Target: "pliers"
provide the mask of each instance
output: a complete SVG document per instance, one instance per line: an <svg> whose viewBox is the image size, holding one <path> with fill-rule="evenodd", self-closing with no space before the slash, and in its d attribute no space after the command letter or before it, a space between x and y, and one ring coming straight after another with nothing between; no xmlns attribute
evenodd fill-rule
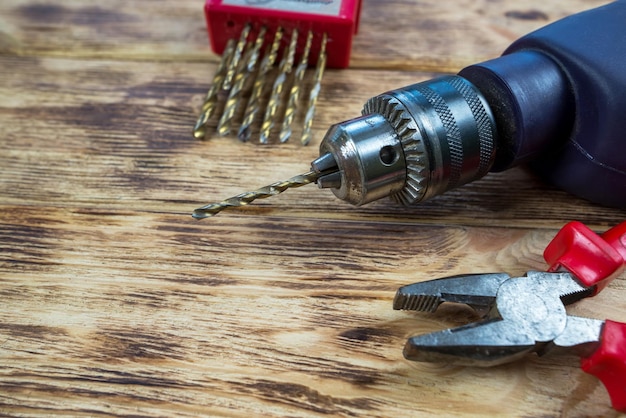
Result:
<svg viewBox="0 0 626 418"><path fill-rule="evenodd" d="M623 271L626 264L626 221L599 236L580 222L571 222L560 230L544 251L544 257L551 267L548 272L531 271L522 277L511 277L505 273L461 275L416 283L402 287L397 291L393 304L394 309L433 312L444 302L455 302L469 305L482 317L481 321L459 327L409 338L404 349L404 355L408 360L446 362L484 366L490 366L513 361L531 352L541 355L554 348L572 350L581 357L581 366L583 370L598 377L605 385L615 409L626 413L626 323L586 318L568 315L565 306L596 294Z"/></svg>

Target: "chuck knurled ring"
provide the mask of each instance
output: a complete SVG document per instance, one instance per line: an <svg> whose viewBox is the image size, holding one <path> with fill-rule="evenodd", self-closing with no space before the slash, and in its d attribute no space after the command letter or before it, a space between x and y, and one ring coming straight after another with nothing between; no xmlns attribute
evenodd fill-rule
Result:
<svg viewBox="0 0 626 418"><path fill-rule="evenodd" d="M424 197L428 185L429 171L429 162L427 152L416 122L397 99L392 96L384 94L372 98L367 101L362 112L363 115L377 113L381 115L389 122L400 139L406 162L407 171L405 184L402 189L391 196L394 200L407 206L420 201Z"/></svg>

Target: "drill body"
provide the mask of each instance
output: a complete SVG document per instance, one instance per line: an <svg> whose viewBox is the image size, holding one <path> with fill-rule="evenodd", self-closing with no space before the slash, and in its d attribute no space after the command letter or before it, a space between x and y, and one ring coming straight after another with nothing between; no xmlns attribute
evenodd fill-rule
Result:
<svg viewBox="0 0 626 418"><path fill-rule="evenodd" d="M464 68L458 75L443 77L384 93L369 100L361 117L332 126L320 146L320 158L313 162L313 169L322 173L317 182L321 188L330 188L336 196L353 204L360 205L388 195L405 204L417 203L483 176L490 171L501 171L526 162L548 181L573 194L603 205L626 208L626 42L626 0L620 0L601 7L565 18L525 36L514 43L499 58Z"/></svg>

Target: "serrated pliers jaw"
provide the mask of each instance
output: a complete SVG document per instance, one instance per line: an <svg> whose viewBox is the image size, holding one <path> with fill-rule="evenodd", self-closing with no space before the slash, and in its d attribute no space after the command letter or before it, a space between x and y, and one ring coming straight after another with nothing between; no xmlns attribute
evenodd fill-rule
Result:
<svg viewBox="0 0 626 418"><path fill-rule="evenodd" d="M514 361L530 352L541 354L555 342L567 329L569 317L565 310L565 305L590 295L593 291L583 286L570 273L551 273L530 271L526 276L513 278L503 273L456 276L408 285L399 289L394 300L394 309L414 310L434 312L442 302L453 302L467 304L473 308L484 318L480 321L463 326L409 338L404 349L404 355L408 360L444 362L469 365L490 366Z"/></svg>

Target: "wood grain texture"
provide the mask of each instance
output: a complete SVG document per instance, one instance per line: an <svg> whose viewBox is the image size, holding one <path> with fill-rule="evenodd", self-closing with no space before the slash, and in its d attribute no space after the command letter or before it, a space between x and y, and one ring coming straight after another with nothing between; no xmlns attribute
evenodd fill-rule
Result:
<svg viewBox="0 0 626 418"><path fill-rule="evenodd" d="M141 0L135 1L113 0L96 4L80 0L50 1L4 0L0 5L0 50L24 55L158 61L201 62L218 60L209 51L201 0ZM529 0L521 4L503 0L416 1L398 0L364 0L358 37L355 38L351 66L357 68L421 69L430 71L457 70L465 65L498 56L514 39L569 14L606 4L607 0L580 0L547 2L538 0Z"/></svg>
<svg viewBox="0 0 626 418"><path fill-rule="evenodd" d="M189 215L196 206L305 171L328 125L357 115L369 96L497 55L516 37L569 13L604 3L599 1L542 2L478 1L364 1L361 31L355 40L352 69L326 72L314 128L316 141L312 146L242 143L232 138L191 139L191 130L217 61L209 52L199 0L112 2L6 0L0 7L0 416L456 416L616 416L600 382L579 370L577 357L550 355L489 369L410 363L401 353L406 337L472 321L469 310L447 307L437 315L393 311L390 306L397 287L414 281L467 272L506 271L512 274L545 267L540 253L562 223L577 218L599 231L624 220L624 211L592 205L545 184L523 168L495 174L409 210L384 200L356 209L336 199L311 185L199 223ZM622 275L603 293L568 309L577 315L626 321L626 282Z"/></svg>

